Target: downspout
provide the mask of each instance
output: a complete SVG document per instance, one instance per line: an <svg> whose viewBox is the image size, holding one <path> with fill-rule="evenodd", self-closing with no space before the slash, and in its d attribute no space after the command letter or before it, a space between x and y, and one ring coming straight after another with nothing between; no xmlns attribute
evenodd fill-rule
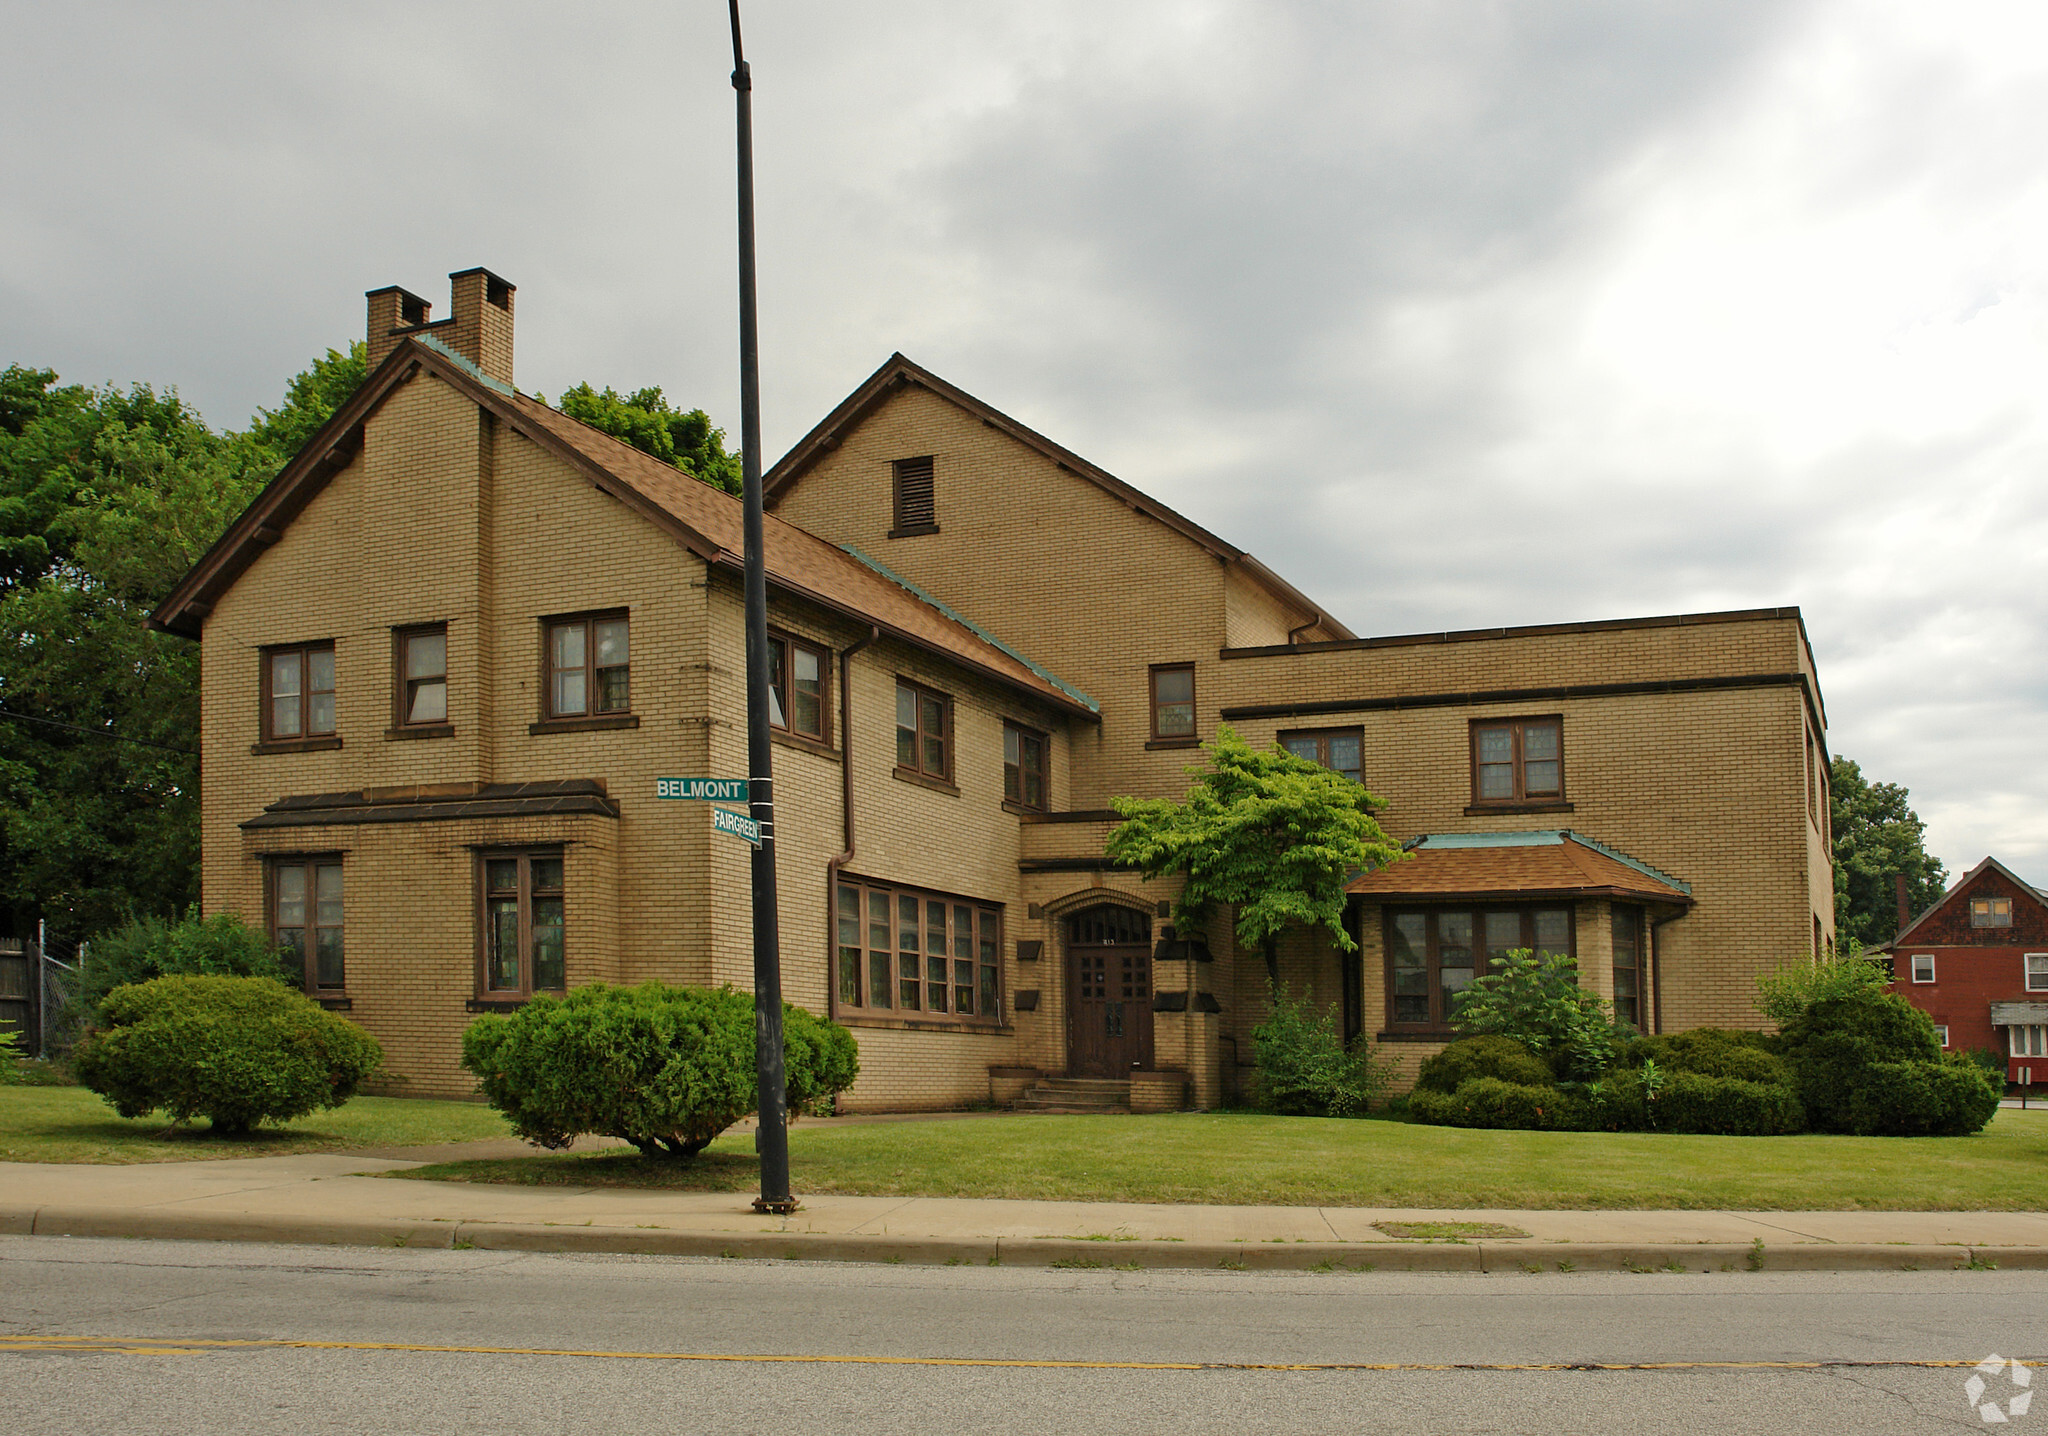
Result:
<svg viewBox="0 0 2048 1436"><path fill-rule="evenodd" d="M825 970L827 982L827 1011L837 1017L837 980L838 880L841 869L855 857L856 835L851 735L850 666L854 655L880 639L879 627L871 626L868 635L841 650L839 661L839 730L842 777L843 851L829 861L826 874L828 891L827 960Z"/></svg>
<svg viewBox="0 0 2048 1436"><path fill-rule="evenodd" d="M1650 926L1651 946L1652 1008L1652 1035L1662 1033L1661 1002L1662 993L1661 972L1661 942L1658 929L1685 916L1685 908L1661 919L1652 919Z"/></svg>
<svg viewBox="0 0 2048 1436"><path fill-rule="evenodd" d="M1321 625L1322 621L1322 616L1319 612L1314 614L1308 622L1289 630L1287 637L1287 645L1292 646L1298 645L1300 635Z"/></svg>

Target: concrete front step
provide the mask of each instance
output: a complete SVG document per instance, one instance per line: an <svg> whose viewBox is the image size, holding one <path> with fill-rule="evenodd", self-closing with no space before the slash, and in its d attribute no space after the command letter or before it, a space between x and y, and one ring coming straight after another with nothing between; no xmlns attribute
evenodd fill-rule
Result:
<svg viewBox="0 0 2048 1436"><path fill-rule="evenodd" d="M1044 1078L1025 1092L1014 1105L1014 1109L1020 1111L1075 1113L1126 1113L1130 1111L1130 1084L1128 1080L1061 1077Z"/></svg>

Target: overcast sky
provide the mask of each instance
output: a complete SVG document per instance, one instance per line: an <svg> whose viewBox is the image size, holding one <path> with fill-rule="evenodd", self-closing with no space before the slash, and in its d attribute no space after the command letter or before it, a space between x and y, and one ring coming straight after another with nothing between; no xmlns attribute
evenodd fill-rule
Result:
<svg viewBox="0 0 2048 1436"><path fill-rule="evenodd" d="M1806 613L1838 752L1907 787L1953 877L1992 853L2038 884L2048 868L2048 7L2017 3L1751 0L1404 3L746 0L758 120L765 420L771 459L897 349L1257 553L1363 634L1796 604ZM317 352L361 336L365 289L399 283L446 307L446 273L482 263L518 284L518 381L551 396L578 381L664 388L737 432L729 54L723 5L2 3L0 31L0 362L57 368L67 380L173 384L217 426L239 426Z"/></svg>

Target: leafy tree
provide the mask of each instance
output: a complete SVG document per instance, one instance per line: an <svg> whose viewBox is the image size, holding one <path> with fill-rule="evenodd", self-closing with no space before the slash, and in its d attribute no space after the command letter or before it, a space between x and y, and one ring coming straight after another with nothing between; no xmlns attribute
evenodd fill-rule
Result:
<svg viewBox="0 0 2048 1436"><path fill-rule="evenodd" d="M1789 1027L1817 1004L1830 999L1882 992L1892 979L1887 965L1866 957L1854 943L1817 962L1802 956L1771 973L1757 977L1754 1005L1782 1030Z"/></svg>
<svg viewBox="0 0 2048 1436"><path fill-rule="evenodd" d="M1833 852L1837 943L1877 947L1898 935L1895 875L1907 876L1909 905L1917 914L1944 893L1948 876L1942 863L1924 850L1924 824L1908 804L1908 789L1898 784L1869 782L1854 761L1838 756L1831 763L1830 814Z"/></svg>
<svg viewBox="0 0 2048 1436"><path fill-rule="evenodd" d="M740 494L742 483L741 457L724 450L724 430L714 427L704 410L677 411L657 385L622 396L609 387L599 391L586 382L561 394L557 407L564 413L613 436L727 493Z"/></svg>
<svg viewBox="0 0 2048 1436"><path fill-rule="evenodd" d="M172 391L61 385L55 372L14 366L0 373L0 925L18 929L41 915L61 936L81 937L142 914L174 915L196 900L198 862L198 650L188 640L146 631L142 620L341 400L361 368L360 355L330 353L292 381L280 409L261 412L248 433L216 433Z"/></svg>
<svg viewBox="0 0 2048 1436"><path fill-rule="evenodd" d="M1235 908L1237 942L1264 951L1270 979L1277 983L1277 938L1291 924L1323 926L1341 951L1357 947L1344 927L1345 883L1360 871L1397 860L1401 849L1381 831L1373 815L1384 804L1356 782L1282 750L1256 751L1226 725L1206 748L1210 765L1187 770L1196 780L1184 800L1114 798L1111 803L1124 820L1108 837L1107 856L1153 877L1178 874L1186 879L1174 916L1183 931L1205 931L1211 907L1223 903Z"/></svg>

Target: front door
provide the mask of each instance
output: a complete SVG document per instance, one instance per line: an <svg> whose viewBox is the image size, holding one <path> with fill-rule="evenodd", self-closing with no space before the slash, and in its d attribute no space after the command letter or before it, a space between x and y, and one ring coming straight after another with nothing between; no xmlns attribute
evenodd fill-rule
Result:
<svg viewBox="0 0 2048 1436"><path fill-rule="evenodd" d="M1153 1045L1150 920L1144 913L1126 907L1105 905L1087 909L1067 919L1067 983L1069 1026L1069 1075L1117 1078L1152 1067Z"/></svg>

